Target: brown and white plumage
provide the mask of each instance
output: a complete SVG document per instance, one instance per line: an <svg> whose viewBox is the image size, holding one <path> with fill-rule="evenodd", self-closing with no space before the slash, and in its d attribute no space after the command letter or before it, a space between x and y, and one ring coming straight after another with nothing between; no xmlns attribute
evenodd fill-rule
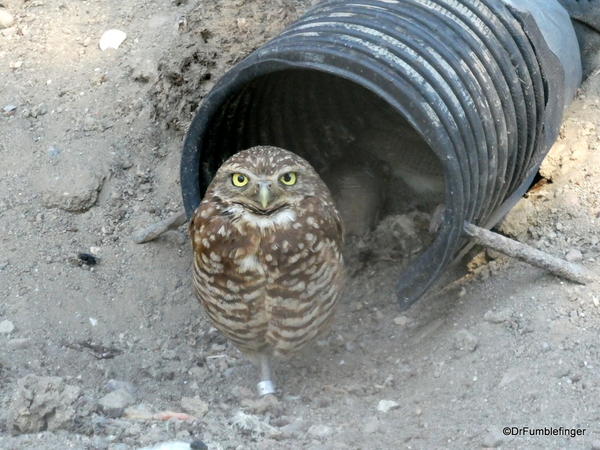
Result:
<svg viewBox="0 0 600 450"><path fill-rule="evenodd" d="M307 161L292 153L278 148L260 146L237 153L225 162L217 172L189 225L194 254L194 284L196 294L215 326L248 358L264 362L271 356L287 356L311 344L327 329L342 287L343 275L342 246L342 224L327 187Z"/></svg>

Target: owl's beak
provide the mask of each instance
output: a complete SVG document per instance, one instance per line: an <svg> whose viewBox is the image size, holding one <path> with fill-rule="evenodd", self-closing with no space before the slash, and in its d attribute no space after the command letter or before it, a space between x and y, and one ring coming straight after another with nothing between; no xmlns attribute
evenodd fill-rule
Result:
<svg viewBox="0 0 600 450"><path fill-rule="evenodd" d="M259 183L260 188L259 190L258 197L262 207L266 209L267 206L269 202L271 196L270 189L270 183Z"/></svg>

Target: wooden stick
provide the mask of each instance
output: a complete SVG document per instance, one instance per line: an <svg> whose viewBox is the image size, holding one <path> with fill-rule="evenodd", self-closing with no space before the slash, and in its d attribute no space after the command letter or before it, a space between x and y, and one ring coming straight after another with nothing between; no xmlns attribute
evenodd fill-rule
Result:
<svg viewBox="0 0 600 450"><path fill-rule="evenodd" d="M581 266L556 257L501 235L476 226L472 224L465 222L465 232L479 244L497 251L511 257L516 258L532 265L543 269L563 278L585 285L598 279L596 274Z"/></svg>
<svg viewBox="0 0 600 450"><path fill-rule="evenodd" d="M175 229L187 222L185 211L181 211L166 219L151 225L144 229L133 234L132 238L135 243L140 244L154 240L167 231Z"/></svg>

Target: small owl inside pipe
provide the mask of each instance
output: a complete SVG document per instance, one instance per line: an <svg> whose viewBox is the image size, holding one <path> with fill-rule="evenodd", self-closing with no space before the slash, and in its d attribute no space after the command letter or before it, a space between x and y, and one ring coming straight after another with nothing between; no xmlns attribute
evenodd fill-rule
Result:
<svg viewBox="0 0 600 450"><path fill-rule="evenodd" d="M215 327L248 358L261 365L262 381L258 384L259 396L273 394L275 390L270 374L270 358L286 357L315 342L330 325L335 306L343 287L343 225L328 188L308 162L291 152L276 147L260 146L236 153L220 167L189 224L189 231L194 253L193 281L196 295Z"/></svg>

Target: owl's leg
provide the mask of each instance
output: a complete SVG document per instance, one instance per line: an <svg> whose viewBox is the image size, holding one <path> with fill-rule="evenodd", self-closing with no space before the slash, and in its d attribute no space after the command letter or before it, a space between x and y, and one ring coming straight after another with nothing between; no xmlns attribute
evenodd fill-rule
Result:
<svg viewBox="0 0 600 450"><path fill-rule="evenodd" d="M262 397L266 395L275 393L275 388L274 384L271 379L270 370L270 360L269 356L265 354L261 354L260 359L261 373L262 381L259 382L257 386L259 397Z"/></svg>

